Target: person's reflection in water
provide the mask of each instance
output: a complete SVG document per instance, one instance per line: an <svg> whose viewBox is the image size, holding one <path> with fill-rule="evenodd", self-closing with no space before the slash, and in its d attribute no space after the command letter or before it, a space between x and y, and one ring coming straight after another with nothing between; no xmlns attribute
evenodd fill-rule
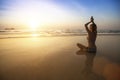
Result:
<svg viewBox="0 0 120 80"><path fill-rule="evenodd" d="M93 72L93 67L94 59L96 55L96 51L95 53L90 53L86 51L80 50L79 50L75 53L78 55L85 55L86 57L85 63L85 67L83 69L81 73L82 73L82 79L85 80L104 80L104 78L102 76L98 75L97 74Z"/></svg>
<svg viewBox="0 0 120 80"><path fill-rule="evenodd" d="M95 53L89 53L85 51L80 50L75 53L78 55L85 55L86 56L85 65L84 72L91 73L92 71L93 64L95 55L97 54Z"/></svg>

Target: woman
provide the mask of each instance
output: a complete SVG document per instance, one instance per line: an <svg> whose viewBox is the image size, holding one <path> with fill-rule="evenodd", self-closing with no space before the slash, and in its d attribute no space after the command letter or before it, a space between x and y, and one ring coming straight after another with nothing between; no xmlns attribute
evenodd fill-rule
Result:
<svg viewBox="0 0 120 80"><path fill-rule="evenodd" d="M96 24L94 23L94 20L92 16L89 23L89 22L85 24L85 28L88 34L87 40L88 40L88 46L87 47L79 43L77 43L77 45L81 50L84 50L90 53L96 53L97 48L95 42L96 41L96 37L97 37L97 27ZM89 28L88 28L88 25L90 24ZM91 24L90 23L91 23Z"/></svg>

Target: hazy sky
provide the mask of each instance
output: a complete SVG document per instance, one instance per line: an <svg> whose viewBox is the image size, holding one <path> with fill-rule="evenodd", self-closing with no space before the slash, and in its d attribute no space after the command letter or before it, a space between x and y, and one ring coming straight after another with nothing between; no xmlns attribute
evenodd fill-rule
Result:
<svg viewBox="0 0 120 80"><path fill-rule="evenodd" d="M16 28L42 28L48 28L50 29L55 28L62 29L67 28L84 29L84 24L89 21L89 17L92 16L94 16L96 24L97 24L99 30L100 29L119 29L120 31L120 10L119 6L120 4L120 0L0 0L0 27L3 28L3 26L12 26Z"/></svg>

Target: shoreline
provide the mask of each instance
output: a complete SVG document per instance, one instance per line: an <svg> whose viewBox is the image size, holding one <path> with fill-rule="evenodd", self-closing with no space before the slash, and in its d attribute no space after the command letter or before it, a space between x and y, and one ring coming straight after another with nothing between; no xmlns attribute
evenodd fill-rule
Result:
<svg viewBox="0 0 120 80"><path fill-rule="evenodd" d="M56 34L58 35L56 35L52 34L54 35L49 34L51 35L39 35L41 34L36 35L32 34L26 35L13 35L15 34L11 35L8 34L7 36L3 35L0 35L0 39L6 39L19 38L34 38L47 37L71 37L75 36L73 37L78 36L86 36L88 34L71 34L61 35ZM119 34L113 33L99 33L96 35L101 36L114 36L112 35L116 36L119 36L120 34L119 32ZM8 37L8 35L9 35L9 36Z"/></svg>

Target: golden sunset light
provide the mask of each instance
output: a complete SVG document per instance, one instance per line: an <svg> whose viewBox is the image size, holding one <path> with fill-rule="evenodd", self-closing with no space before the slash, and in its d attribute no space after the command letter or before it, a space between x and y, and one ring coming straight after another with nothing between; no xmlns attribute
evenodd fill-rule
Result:
<svg viewBox="0 0 120 80"><path fill-rule="evenodd" d="M120 0L0 0L0 80L120 80Z"/></svg>
<svg viewBox="0 0 120 80"><path fill-rule="evenodd" d="M29 21L28 26L29 27L31 31L35 31L39 28L38 27L40 28L40 22L34 20L30 20L32 21Z"/></svg>

